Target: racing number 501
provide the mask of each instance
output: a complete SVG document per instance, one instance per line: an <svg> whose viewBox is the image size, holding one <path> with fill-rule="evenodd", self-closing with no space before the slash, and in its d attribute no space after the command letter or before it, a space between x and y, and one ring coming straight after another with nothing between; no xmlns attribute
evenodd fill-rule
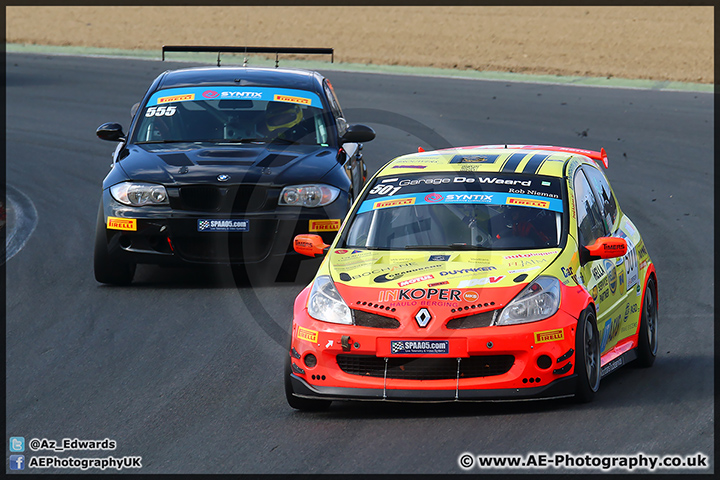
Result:
<svg viewBox="0 0 720 480"><path fill-rule="evenodd" d="M146 117L161 116L173 116L176 112L177 106L167 106L163 105L163 106L152 107L148 108L145 115Z"/></svg>
<svg viewBox="0 0 720 480"><path fill-rule="evenodd" d="M627 286L629 287L633 285L638 281L638 266L637 253L634 245L630 244L628 246L628 251L625 257L626 260L625 263Z"/></svg>
<svg viewBox="0 0 720 480"><path fill-rule="evenodd" d="M395 194L402 187L395 187L391 185L375 185L369 193L370 194L384 195L391 196Z"/></svg>

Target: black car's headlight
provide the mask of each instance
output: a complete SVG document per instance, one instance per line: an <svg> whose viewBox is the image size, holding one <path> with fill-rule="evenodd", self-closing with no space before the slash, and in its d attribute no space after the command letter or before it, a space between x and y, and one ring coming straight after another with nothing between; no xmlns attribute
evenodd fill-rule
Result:
<svg viewBox="0 0 720 480"><path fill-rule="evenodd" d="M555 314L558 310L560 303L560 283L557 278L546 276L540 276L526 287L510 302L505 306L497 320L496 325L511 325L527 323L543 320Z"/></svg>
<svg viewBox="0 0 720 480"><path fill-rule="evenodd" d="M346 324L351 325L353 322L351 311L338 292L331 277L326 275L323 275L316 278L310 292L307 306L309 315L318 320L333 323Z"/></svg>
<svg viewBox="0 0 720 480"><path fill-rule="evenodd" d="M164 186L156 184L132 182L123 182L110 187L110 192L113 198L124 205L134 206L155 205L165 205L169 204L166 190Z"/></svg>
<svg viewBox="0 0 720 480"><path fill-rule="evenodd" d="M326 185L318 184L310 184L308 185L298 185L285 187L281 192L279 201L279 205L313 207L318 207L327 205L333 202L338 196L340 192L338 188Z"/></svg>

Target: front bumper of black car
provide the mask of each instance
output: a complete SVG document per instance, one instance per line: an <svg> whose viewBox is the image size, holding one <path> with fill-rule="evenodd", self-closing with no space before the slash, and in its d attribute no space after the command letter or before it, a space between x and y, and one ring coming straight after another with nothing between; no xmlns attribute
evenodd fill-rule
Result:
<svg viewBox="0 0 720 480"><path fill-rule="evenodd" d="M338 230L310 231L311 223L320 220L338 220L337 225L341 222L349 207L347 195L343 192L330 206L315 208L285 207L279 205L275 210L249 213L177 210L167 206L130 207L119 203L105 190L103 194L104 226L107 237L108 255L129 263L169 265L210 264L256 264L273 258L294 257L305 258L293 251L293 238L298 234L315 233L321 236L325 243L331 243ZM202 221L242 221L246 222L242 231L220 231L216 229L203 229L199 226ZM122 229L108 228L108 217L132 221Z"/></svg>

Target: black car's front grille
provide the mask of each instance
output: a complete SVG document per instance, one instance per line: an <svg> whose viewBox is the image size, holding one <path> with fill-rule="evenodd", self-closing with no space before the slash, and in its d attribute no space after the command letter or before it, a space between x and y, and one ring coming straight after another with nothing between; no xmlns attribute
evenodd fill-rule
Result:
<svg viewBox="0 0 720 480"><path fill-rule="evenodd" d="M456 379L458 372L458 362L457 358L401 357L388 358L387 367L387 378L392 379L425 380ZM472 356L468 358L462 358L460 362L460 378L472 378L501 375L508 372L514 363L514 355L487 355L485 356ZM365 355L351 355L341 354L336 357L338 365L344 372L353 375L384 378L385 374L385 359L380 357Z"/></svg>
<svg viewBox="0 0 720 480"><path fill-rule="evenodd" d="M265 204L269 190L265 187L256 185L239 185L235 193L235 197L232 206L232 212L252 212L261 210Z"/></svg>
<svg viewBox="0 0 720 480"><path fill-rule="evenodd" d="M223 196L221 190L217 187L209 185L198 185L194 186L185 186L179 188L182 210L216 211L220 208Z"/></svg>
<svg viewBox="0 0 720 480"><path fill-rule="evenodd" d="M222 187L211 185L192 185L179 187L179 202L172 205L176 209L191 211L234 213L256 212L266 208L275 208L268 201L269 188L263 186L255 185L241 185Z"/></svg>
<svg viewBox="0 0 720 480"><path fill-rule="evenodd" d="M452 319L445 324L448 329L459 329L478 328L487 327L491 325L496 310L485 312Z"/></svg>
<svg viewBox="0 0 720 480"><path fill-rule="evenodd" d="M173 249L179 256L188 261L213 263L218 262L245 263L257 262L263 260L270 252L278 223L276 219L251 219L249 232L216 232L197 234L189 236L175 236L172 241Z"/></svg>
<svg viewBox="0 0 720 480"><path fill-rule="evenodd" d="M369 327L378 328L395 329L400 327L400 323L397 319L377 314L355 309L352 309L355 321L355 325Z"/></svg>

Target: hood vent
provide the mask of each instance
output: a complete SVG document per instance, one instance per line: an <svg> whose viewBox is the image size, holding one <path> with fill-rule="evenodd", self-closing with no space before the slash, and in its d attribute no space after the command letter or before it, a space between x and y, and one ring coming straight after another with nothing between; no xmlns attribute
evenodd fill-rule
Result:
<svg viewBox="0 0 720 480"><path fill-rule="evenodd" d="M251 150L237 150L223 149L221 150L204 150L198 153L198 157L226 158L236 158L240 157L242 158L253 157L257 157L257 151Z"/></svg>
<svg viewBox="0 0 720 480"><path fill-rule="evenodd" d="M198 153L198 157L207 158L212 158L217 160L197 160L198 165L241 165L248 166L253 165L257 155L257 151L253 150L222 149L218 150L204 150ZM247 158L247 160L230 160L236 158Z"/></svg>
<svg viewBox="0 0 720 480"><path fill-rule="evenodd" d="M228 160L224 161L220 160L197 160L198 165L241 165L248 166L253 165L254 161L252 160Z"/></svg>
<svg viewBox="0 0 720 480"><path fill-rule="evenodd" d="M176 166L180 167L185 166L192 166L193 164L192 162L185 153L174 153L170 154L164 154L159 156L165 163L172 166Z"/></svg>
<svg viewBox="0 0 720 480"><path fill-rule="evenodd" d="M285 165L298 157L290 155L274 154L270 154L260 162L256 166L264 168L271 167L280 167Z"/></svg>

